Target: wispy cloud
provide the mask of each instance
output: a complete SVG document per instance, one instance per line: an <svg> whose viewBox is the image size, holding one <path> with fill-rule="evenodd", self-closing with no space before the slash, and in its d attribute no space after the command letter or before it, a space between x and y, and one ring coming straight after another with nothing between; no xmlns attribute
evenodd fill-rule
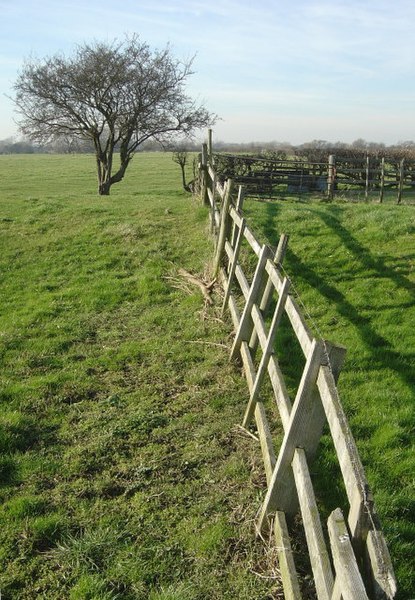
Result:
<svg viewBox="0 0 415 600"><path fill-rule="evenodd" d="M415 117L410 116L408 108L414 97L415 38L412 31L415 20L415 3L411 0L307 0L263 0L260 4L245 0L126 0L119 6L108 0L61 0L45 0L35 5L28 0L0 2L3 20L3 34L0 63L0 71L12 74L24 56L51 54L59 50L70 51L74 43L94 39L112 39L134 31L153 46L162 47L169 42L176 57L186 59L196 53L195 73L190 83L190 92L207 100L211 109L222 115L230 126L234 121L235 137L239 126L235 115L245 115L252 123L257 122L260 129L260 114L268 115L268 136L273 136L271 124L276 123L273 114L288 116L295 113L306 134L303 118L318 125L333 114L346 116L352 112L357 123L364 123L364 113L371 109L387 113L405 115L408 137L415 137Z"/></svg>

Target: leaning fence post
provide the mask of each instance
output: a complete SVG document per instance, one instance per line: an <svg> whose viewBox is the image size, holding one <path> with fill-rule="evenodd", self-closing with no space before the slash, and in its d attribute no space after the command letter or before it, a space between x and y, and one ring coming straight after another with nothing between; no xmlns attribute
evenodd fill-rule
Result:
<svg viewBox="0 0 415 600"><path fill-rule="evenodd" d="M277 267L281 267L287 249L289 238L288 234L282 233L280 237L273 261ZM272 297L274 287L269 277L263 292L259 307L263 314L267 313ZM254 327L249 343L249 347L254 354L258 344L258 336Z"/></svg>
<svg viewBox="0 0 415 600"><path fill-rule="evenodd" d="M228 179L225 193L221 208L220 226L214 261L213 270L213 275L217 277L223 255L228 232L230 217L229 211L233 189L233 179Z"/></svg>
<svg viewBox="0 0 415 600"><path fill-rule="evenodd" d="M323 410L313 400L313 390L323 358L323 343L314 338L304 369L290 416L290 420L284 435L277 462L261 509L257 526L259 531L265 531L269 526L269 516L277 510L293 513L297 506L297 497L291 465L296 447L302 447L307 453L314 452L315 448L310 446L310 440L313 447L318 443L316 432L320 434L324 420Z"/></svg>

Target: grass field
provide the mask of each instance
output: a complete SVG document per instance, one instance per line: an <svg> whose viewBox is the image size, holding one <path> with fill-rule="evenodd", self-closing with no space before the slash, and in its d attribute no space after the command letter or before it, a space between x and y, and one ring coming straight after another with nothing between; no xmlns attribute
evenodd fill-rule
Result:
<svg viewBox="0 0 415 600"><path fill-rule="evenodd" d="M337 203L310 203L293 200L284 202L261 202L247 199L244 209L259 237L275 246L280 232L290 233L290 242L284 265L303 304L309 323L316 334L347 348L346 362L339 380L340 393L375 499L392 556L400 588L399 598L415 599L415 479L414 432L415 428L415 214L413 206ZM336 489L331 476L331 453L323 452L320 463L314 466L323 496Z"/></svg>
<svg viewBox="0 0 415 600"><path fill-rule="evenodd" d="M1 387L0 442L0 588L3 599L148 599L154 600L257 599L278 598L279 585L273 567L276 558L255 540L253 523L265 486L257 450L238 428L247 400L247 386L236 369L228 363L231 326L219 318L219 303L206 309L198 289L187 286L177 273L180 266L201 276L212 255L205 209L180 190L180 172L167 153L137 155L127 176L108 198L97 197L92 156L0 156L1 299L0 316ZM338 384L375 498L397 572L402 599L413 599L414 543L414 341L415 221L413 207L286 202L266 203L247 201L246 210L260 236L275 244L279 231L292 235L285 265L310 315L309 319L323 336L347 347L348 356ZM316 465L324 489L324 465Z"/></svg>
<svg viewBox="0 0 415 600"><path fill-rule="evenodd" d="M167 154L137 155L125 181L108 198L96 197L93 157L59 156L0 156L1 297L0 318L1 379L0 448L0 587L2 599L143 599L268 598L278 585L270 577L268 560L252 529L263 481L255 447L235 426L241 420L245 385L239 373L228 364L229 326L220 321L216 307L206 310L199 289L186 286L177 274L180 267L202 275L213 251L206 232L206 211L181 190L179 169Z"/></svg>

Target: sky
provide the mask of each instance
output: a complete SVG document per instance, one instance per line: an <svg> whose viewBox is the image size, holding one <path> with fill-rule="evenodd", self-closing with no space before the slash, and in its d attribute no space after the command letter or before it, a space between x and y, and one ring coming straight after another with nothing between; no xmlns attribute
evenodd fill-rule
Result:
<svg viewBox="0 0 415 600"><path fill-rule="evenodd" d="M112 41L134 33L154 48L163 49L168 43L175 58L186 60L194 56L194 73L188 81L187 92L220 117L213 129L213 140L228 142L264 142L275 141L299 144L317 139L350 143L359 138L388 145L415 138L415 0L238 0L44 0L0 0L1 29L0 48L0 139L19 135L12 101L7 96L13 96L13 84L25 60L63 53L70 56L77 44L95 41Z"/></svg>

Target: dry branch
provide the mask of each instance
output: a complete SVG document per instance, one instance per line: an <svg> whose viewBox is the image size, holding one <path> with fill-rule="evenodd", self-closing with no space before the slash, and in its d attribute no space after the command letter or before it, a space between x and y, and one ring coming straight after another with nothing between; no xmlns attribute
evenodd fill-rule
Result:
<svg viewBox="0 0 415 600"><path fill-rule="evenodd" d="M212 280L209 284L204 283L202 280L180 267L178 273L188 281L193 284L200 288L206 301L209 305L213 305L213 301L211 297L212 290L215 283L216 279Z"/></svg>

